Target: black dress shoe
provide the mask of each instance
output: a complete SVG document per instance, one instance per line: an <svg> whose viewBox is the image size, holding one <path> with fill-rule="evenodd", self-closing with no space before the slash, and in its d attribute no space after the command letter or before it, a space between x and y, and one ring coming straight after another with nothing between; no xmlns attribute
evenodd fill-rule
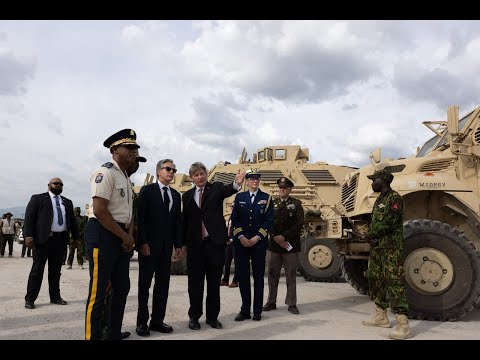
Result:
<svg viewBox="0 0 480 360"><path fill-rule="evenodd" d="M296 305L292 305L288 306L288 311L293 314L298 314L300 313L299 310Z"/></svg>
<svg viewBox="0 0 480 360"><path fill-rule="evenodd" d="M35 307L34 302L32 301L26 301L25 304L25 308L30 309L34 309Z"/></svg>
<svg viewBox="0 0 480 360"><path fill-rule="evenodd" d="M62 305L66 305L67 303L67 301L66 301L60 297L59 298L53 299L50 300L50 303L55 304Z"/></svg>
<svg viewBox="0 0 480 360"><path fill-rule="evenodd" d="M200 324L197 319L191 318L190 318L189 322L188 327L193 330L199 330L201 328Z"/></svg>
<svg viewBox="0 0 480 360"><path fill-rule="evenodd" d="M146 337L150 336L150 332L147 326L148 325L141 325L136 327L136 332L138 336Z"/></svg>
<svg viewBox="0 0 480 360"><path fill-rule="evenodd" d="M276 309L276 304L274 303L267 303L263 306L262 310L265 311L277 310Z"/></svg>
<svg viewBox="0 0 480 360"><path fill-rule="evenodd" d="M252 320L256 321L260 321L261 319L261 315L254 315L252 319Z"/></svg>
<svg viewBox="0 0 480 360"><path fill-rule="evenodd" d="M128 338L131 334L130 332L126 331L125 332L121 332L121 338L122 340Z"/></svg>
<svg viewBox="0 0 480 360"><path fill-rule="evenodd" d="M239 312L237 316L236 316L234 320L237 321L242 321L246 319L251 319L251 316L248 314L244 314L243 312Z"/></svg>
<svg viewBox="0 0 480 360"><path fill-rule="evenodd" d="M154 331L165 333L169 333L173 331L173 327L162 322L161 324L150 323L149 328L149 330Z"/></svg>
<svg viewBox="0 0 480 360"><path fill-rule="evenodd" d="M219 319L211 320L207 319L206 322L206 324L210 325L211 327L215 329L219 329L223 328L223 327L222 323L217 320Z"/></svg>

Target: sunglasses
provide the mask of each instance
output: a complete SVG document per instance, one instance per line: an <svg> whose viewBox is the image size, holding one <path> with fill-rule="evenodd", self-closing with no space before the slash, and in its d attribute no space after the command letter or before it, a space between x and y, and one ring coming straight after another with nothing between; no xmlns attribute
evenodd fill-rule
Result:
<svg viewBox="0 0 480 360"><path fill-rule="evenodd" d="M177 169L171 167L165 166L167 167L161 167L161 169L164 169L168 172L173 171L175 174L177 171Z"/></svg>
<svg viewBox="0 0 480 360"><path fill-rule="evenodd" d="M52 186L53 185L63 186L63 183L59 182L51 182Z"/></svg>

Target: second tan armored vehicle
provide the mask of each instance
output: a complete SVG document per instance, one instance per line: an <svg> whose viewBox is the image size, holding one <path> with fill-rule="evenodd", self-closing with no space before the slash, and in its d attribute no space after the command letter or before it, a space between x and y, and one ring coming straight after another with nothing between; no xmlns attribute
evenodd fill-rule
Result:
<svg viewBox="0 0 480 360"><path fill-rule="evenodd" d="M371 181L366 177L378 169L384 169L395 174L391 187L401 194L405 202L404 221L405 256L404 263L408 299L411 318L445 321L459 319L480 303L480 147L480 106L459 119L457 105L448 108L447 121L428 121L423 123L436 134L422 146L414 157L403 159L380 159L380 150L372 154L372 164L347 175L342 187L341 202L343 206L339 211L346 215L342 217L343 237L338 242L343 258L344 276L351 285L362 293L367 293L369 280L365 277L370 246L358 236L368 230L373 205L378 194L372 192Z"/></svg>
<svg viewBox="0 0 480 360"><path fill-rule="evenodd" d="M209 182L220 181L226 184L234 182L236 172L240 169L244 171L250 168L257 168L261 175L260 189L272 195L279 195L276 180L285 175L295 183L291 196L295 197L302 201L305 213L305 221L299 270L306 279L312 281L337 281L342 275L342 271L337 247L333 239L341 235L341 224L333 221L328 222L324 219L331 217L332 213L338 213L334 205L339 201L341 193L341 183L345 175L356 169L351 167L331 165L324 162L309 163L309 150L296 145L289 146L274 146L258 149L251 160L247 158L247 154L244 148L237 164L232 164L228 162L220 162L209 170L208 177ZM182 193L191 188L192 183L188 176L177 173L174 182L171 186ZM225 222L229 220L235 196L235 194L224 201L224 212ZM183 264L176 264L177 268L173 273L181 273L187 269ZM240 191L246 191L245 183Z"/></svg>

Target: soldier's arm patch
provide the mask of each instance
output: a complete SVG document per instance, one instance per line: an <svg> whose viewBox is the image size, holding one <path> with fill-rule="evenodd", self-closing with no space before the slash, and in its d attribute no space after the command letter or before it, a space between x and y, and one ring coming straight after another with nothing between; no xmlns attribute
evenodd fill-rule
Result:
<svg viewBox="0 0 480 360"><path fill-rule="evenodd" d="M103 178L103 174L102 173L98 173L95 179L95 183L98 183L102 182Z"/></svg>
<svg viewBox="0 0 480 360"><path fill-rule="evenodd" d="M105 163L101 166L104 167L105 167L109 169L113 166L113 163L109 162Z"/></svg>
<svg viewBox="0 0 480 360"><path fill-rule="evenodd" d="M391 206L391 211L393 212L397 212L401 210L401 207L399 203L397 202L393 202Z"/></svg>

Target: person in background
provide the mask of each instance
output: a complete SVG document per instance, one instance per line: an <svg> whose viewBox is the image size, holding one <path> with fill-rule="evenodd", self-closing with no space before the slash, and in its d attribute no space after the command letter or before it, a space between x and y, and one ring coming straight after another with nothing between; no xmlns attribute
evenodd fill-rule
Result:
<svg viewBox="0 0 480 360"><path fill-rule="evenodd" d="M224 274L220 284L220 286L227 286L230 288L234 288L238 287L237 276L237 272L236 261L234 261L234 273L233 278L231 283L229 284L230 273L231 269L231 264L235 257L235 252L234 248L232 244L233 243L231 231L231 220L229 220L228 231L229 236L229 240L225 249L225 255Z"/></svg>
<svg viewBox="0 0 480 360"><path fill-rule="evenodd" d="M33 249L33 264L29 275L25 300L25 307L29 309L35 309L34 303L38 296L42 283L45 265L48 259L48 276L50 303L64 305L68 303L60 296L60 281L63 252L71 232L74 239L79 239L79 230L74 217L72 200L60 195L63 191L63 181L59 178L52 178L48 184L48 192L32 196L26 208L24 224L24 235L26 246Z"/></svg>
<svg viewBox="0 0 480 360"><path fill-rule="evenodd" d="M77 223L79 228L80 238L79 240L70 239L69 253L67 261L67 269L72 269L73 261L76 249L77 253L77 261L79 269L84 269L83 264L83 260L84 256L82 252L84 246L84 242L83 238L84 234L84 230L86 223L81 215L81 211L80 207L75 207L74 211L75 219Z"/></svg>
<svg viewBox="0 0 480 360"><path fill-rule="evenodd" d="M285 270L287 291L285 302L288 307L288 311L293 314L299 314L297 303L296 280L296 274L299 262L299 253L301 250L301 244L300 240L301 232L304 222L304 212L301 201L290 196L294 185L292 181L286 177L282 177L277 180L279 192L279 197L273 200L274 210L274 216L273 225L269 233L269 243L267 252L268 274L268 285L269 289L267 301L262 310L267 311L276 310L276 305L277 293L281 270L283 265Z"/></svg>
<svg viewBox="0 0 480 360"><path fill-rule="evenodd" d="M17 225L12 218L13 214L9 212L7 212L4 219L0 220L1 245L0 252L0 256L4 258L6 244L8 243L8 247L9 251L8 253L8 257L13 257L13 247L14 237L16 233L17 229Z"/></svg>

